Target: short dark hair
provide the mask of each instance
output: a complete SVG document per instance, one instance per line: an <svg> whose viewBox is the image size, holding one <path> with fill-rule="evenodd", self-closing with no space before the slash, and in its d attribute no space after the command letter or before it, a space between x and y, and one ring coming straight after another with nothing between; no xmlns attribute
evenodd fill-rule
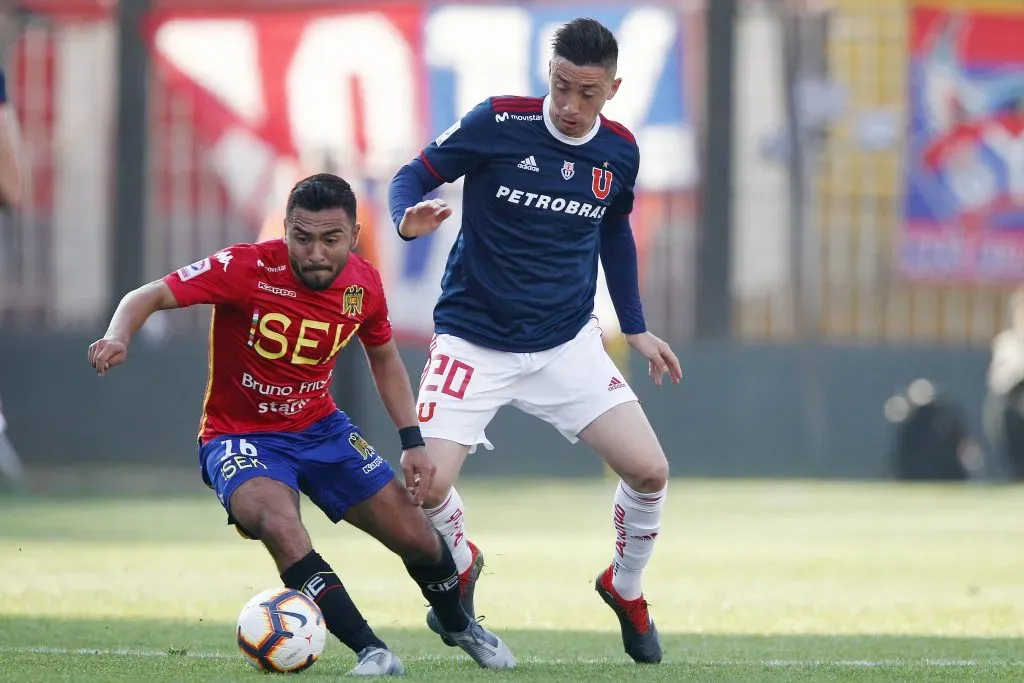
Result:
<svg viewBox="0 0 1024 683"><path fill-rule="evenodd" d="M294 185L289 194L286 209L286 217L290 218L295 210L300 208L313 212L317 212L334 208L340 208L346 211L353 222L356 218L357 202L356 197L349 183L337 175L326 173L319 173L302 179Z"/></svg>
<svg viewBox="0 0 1024 683"><path fill-rule="evenodd" d="M614 71L617 65L618 51L618 43L612 32L597 20L590 18L576 18L560 27L554 34L553 45L554 56L562 58L578 66L601 66Z"/></svg>

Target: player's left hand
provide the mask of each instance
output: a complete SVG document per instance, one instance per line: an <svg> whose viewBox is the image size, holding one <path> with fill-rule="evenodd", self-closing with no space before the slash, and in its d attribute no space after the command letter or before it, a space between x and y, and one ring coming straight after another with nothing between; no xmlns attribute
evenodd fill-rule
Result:
<svg viewBox="0 0 1024 683"><path fill-rule="evenodd" d="M660 386L667 372L672 382L677 384L681 381L682 373L679 361L667 343L649 332L645 332L640 334L626 335L627 342L649 360L649 375L656 385Z"/></svg>
<svg viewBox="0 0 1024 683"><path fill-rule="evenodd" d="M407 489L412 496L416 505L421 506L427 494L431 488L433 479L436 471L436 467L423 446L403 451L400 461L405 477Z"/></svg>

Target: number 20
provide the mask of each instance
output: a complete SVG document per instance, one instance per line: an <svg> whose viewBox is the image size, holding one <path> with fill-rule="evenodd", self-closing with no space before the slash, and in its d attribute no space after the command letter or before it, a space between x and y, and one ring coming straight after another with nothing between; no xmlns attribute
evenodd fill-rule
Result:
<svg viewBox="0 0 1024 683"><path fill-rule="evenodd" d="M423 391L430 392L439 390L444 394L459 400L463 399L474 372L473 368L462 361L443 354L437 354L429 360L421 379L421 387ZM428 376L445 377L440 385L436 383L427 384Z"/></svg>

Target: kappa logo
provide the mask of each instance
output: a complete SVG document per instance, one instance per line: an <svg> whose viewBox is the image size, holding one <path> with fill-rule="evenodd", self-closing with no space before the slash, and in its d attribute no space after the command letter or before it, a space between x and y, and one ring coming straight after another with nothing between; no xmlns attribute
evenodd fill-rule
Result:
<svg viewBox="0 0 1024 683"><path fill-rule="evenodd" d="M231 253L225 250L216 253L213 258L223 265L223 270L226 272L229 264L233 257Z"/></svg>
<svg viewBox="0 0 1024 683"><path fill-rule="evenodd" d="M297 298L297 293L292 290L276 287L268 284L260 280L257 285L258 289L280 296L292 298Z"/></svg>
<svg viewBox="0 0 1024 683"><path fill-rule="evenodd" d="M574 162L564 161L563 166L561 170L561 175L565 180L569 180L574 177Z"/></svg>
<svg viewBox="0 0 1024 683"><path fill-rule="evenodd" d="M369 474L375 470L383 465L385 461L382 459L380 455L376 455L374 459L361 467L363 474Z"/></svg>
<svg viewBox="0 0 1024 683"><path fill-rule="evenodd" d="M176 271L179 278L182 282L187 281L210 270L211 263L209 258L205 258L188 266L181 268Z"/></svg>

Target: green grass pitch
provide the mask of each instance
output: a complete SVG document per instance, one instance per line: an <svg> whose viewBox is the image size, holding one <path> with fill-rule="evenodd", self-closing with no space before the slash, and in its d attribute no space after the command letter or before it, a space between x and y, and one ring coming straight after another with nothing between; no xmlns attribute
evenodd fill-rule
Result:
<svg viewBox="0 0 1024 683"><path fill-rule="evenodd" d="M616 620L592 589L595 575L609 562L613 543L609 481L467 481L460 487L467 505L470 534L486 553L487 565L477 592L478 610L521 659L514 672L486 672L426 631L424 601L396 558L348 526L333 527L305 500L304 512L318 549L337 569L370 622L405 661L408 679L427 681L721 681L1024 681L1024 488L803 482L677 481L671 484L663 528L644 586L664 641L665 661L657 667L635 665L623 654ZM184 494L0 497L0 681L35 681L265 681L242 659L232 639L239 608L256 592L280 583L261 545L241 539L227 526L214 496L194 487ZM333 681L353 665L355 657L331 638L322 659L298 681Z"/></svg>

